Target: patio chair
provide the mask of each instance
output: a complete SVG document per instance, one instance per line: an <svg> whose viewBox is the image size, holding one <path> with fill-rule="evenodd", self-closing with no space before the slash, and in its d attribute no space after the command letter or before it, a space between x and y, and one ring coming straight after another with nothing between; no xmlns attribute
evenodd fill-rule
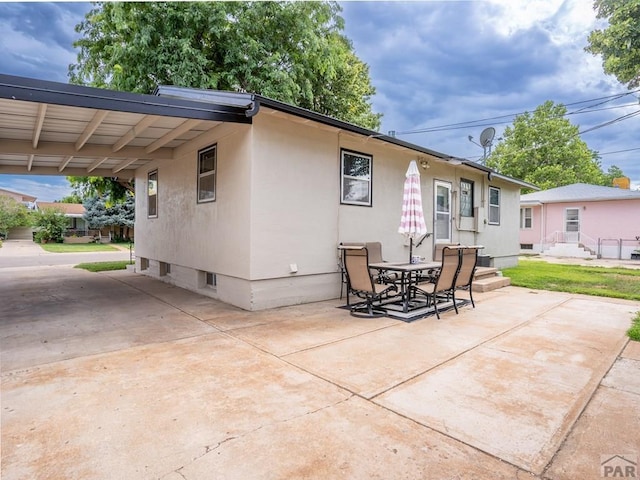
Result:
<svg viewBox="0 0 640 480"><path fill-rule="evenodd" d="M341 282L340 299L344 298L343 297L343 290L346 290L346 294L347 306L351 305L350 304L349 290L347 278L346 271L344 264L344 260L343 247L365 246L365 243L361 242L341 242L338 247L339 257L339 261L338 265L340 269L341 275Z"/></svg>
<svg viewBox="0 0 640 480"><path fill-rule="evenodd" d="M453 247L445 246L442 250L442 264L433 281L425 283L420 283L413 287L415 293L423 294L427 297L428 305L432 302L438 319L440 319L438 308L438 296L447 298L452 297L457 314L457 307L455 307L455 301L454 292L456 279L460 266L460 260L459 247Z"/></svg>
<svg viewBox="0 0 640 480"><path fill-rule="evenodd" d="M455 291L459 289L468 289L471 303L474 309L475 307L472 292L472 284L477 264L478 251L478 247L460 247L460 267L455 282L455 287L453 290L453 297L454 305L456 305L455 295Z"/></svg>
<svg viewBox="0 0 640 480"><path fill-rule="evenodd" d="M374 303L388 297L397 291L396 285L375 283L368 266L369 262L368 249L364 246L360 247L354 246L355 247L343 249L343 264L345 268L348 292L364 300L365 301L351 306L351 315L358 317L374 317L387 315L385 311L374 307Z"/></svg>
<svg viewBox="0 0 640 480"><path fill-rule="evenodd" d="M368 251L369 263L384 263L385 261L382 254L382 246L381 242L366 242L365 245ZM398 282L399 277L398 273L371 269L371 272L377 282L382 284Z"/></svg>

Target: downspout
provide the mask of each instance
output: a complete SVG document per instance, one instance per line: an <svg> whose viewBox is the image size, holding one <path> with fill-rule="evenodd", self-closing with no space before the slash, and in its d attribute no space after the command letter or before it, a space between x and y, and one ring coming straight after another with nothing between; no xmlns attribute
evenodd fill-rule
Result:
<svg viewBox="0 0 640 480"><path fill-rule="evenodd" d="M252 104L250 108L245 111L245 116L249 118L253 117L257 114L260 108L260 104L259 100L256 99L254 95L252 95Z"/></svg>

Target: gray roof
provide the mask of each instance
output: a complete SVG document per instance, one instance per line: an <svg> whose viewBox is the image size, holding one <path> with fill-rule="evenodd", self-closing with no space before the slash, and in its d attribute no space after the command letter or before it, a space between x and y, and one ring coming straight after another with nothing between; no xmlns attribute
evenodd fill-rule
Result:
<svg viewBox="0 0 640 480"><path fill-rule="evenodd" d="M635 199L640 199L640 191L579 183L574 184L542 191L521 195L520 200L521 204L556 203L574 201L591 201L612 200Z"/></svg>

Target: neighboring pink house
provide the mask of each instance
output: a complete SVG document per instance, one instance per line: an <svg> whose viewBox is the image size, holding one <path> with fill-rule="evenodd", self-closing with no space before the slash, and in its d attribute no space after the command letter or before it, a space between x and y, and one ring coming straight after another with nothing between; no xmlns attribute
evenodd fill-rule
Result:
<svg viewBox="0 0 640 480"><path fill-rule="evenodd" d="M523 195L520 199L520 239L521 253L542 253L550 255L592 258L596 257L605 258L630 259L632 252L640 249L640 192L616 188L579 183Z"/></svg>

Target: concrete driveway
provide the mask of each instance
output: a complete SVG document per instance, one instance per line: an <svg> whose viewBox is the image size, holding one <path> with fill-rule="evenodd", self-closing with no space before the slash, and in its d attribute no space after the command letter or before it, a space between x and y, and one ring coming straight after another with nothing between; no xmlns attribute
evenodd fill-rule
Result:
<svg viewBox="0 0 640 480"><path fill-rule="evenodd" d="M628 341L624 334L640 303L509 287L477 296L476 307L408 323L387 319L359 319L338 308L339 302L324 302L259 312L247 312L130 272L92 273L68 267L0 268L0 304L2 452L2 479L163 479L167 480L340 478L351 479L594 479L617 462L629 467L640 457L640 346Z"/></svg>
<svg viewBox="0 0 640 480"><path fill-rule="evenodd" d="M71 265L88 262L129 260L130 252L124 247L119 247L119 251L94 252L82 253L53 253L45 251L37 244L30 240L5 240L0 249L0 268L38 266Z"/></svg>

